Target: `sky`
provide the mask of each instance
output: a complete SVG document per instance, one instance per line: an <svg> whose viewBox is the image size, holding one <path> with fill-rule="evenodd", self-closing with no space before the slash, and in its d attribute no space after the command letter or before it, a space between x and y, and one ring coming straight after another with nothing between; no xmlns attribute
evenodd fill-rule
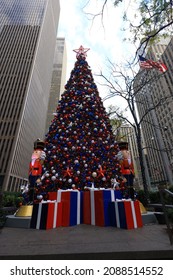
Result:
<svg viewBox="0 0 173 280"><path fill-rule="evenodd" d="M97 84L99 92L101 98L104 99L108 93L107 88L100 85L100 81L101 83L105 82L94 75L98 74L102 71L109 74L108 65L108 59L115 63L121 63L134 55L135 51L135 47L124 42L123 43L123 38L128 35L122 32L123 25L122 16L122 9L126 7L114 8L112 1L108 1L108 5L106 6L103 21L104 25L103 25L100 17L96 17L93 21L87 13L98 13L102 7L103 0L64 0L60 0L60 17L57 37L65 37L67 53L67 81L70 77L70 73L74 66L76 59L76 53L72 50L77 49L82 45L85 48L91 48L87 53L87 62L91 68L95 83ZM122 99L117 97L104 102L104 106L107 108L110 104L120 106L122 105Z"/></svg>

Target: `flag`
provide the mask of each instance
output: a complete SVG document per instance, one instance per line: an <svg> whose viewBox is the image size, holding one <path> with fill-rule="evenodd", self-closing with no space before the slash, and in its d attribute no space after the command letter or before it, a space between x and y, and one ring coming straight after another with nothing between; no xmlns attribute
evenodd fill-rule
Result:
<svg viewBox="0 0 173 280"><path fill-rule="evenodd" d="M156 62L152 60L147 59L139 55L139 63L141 68L148 69L153 69L153 68L157 69L161 72L163 73L167 71L168 69L166 65L164 63L160 62Z"/></svg>

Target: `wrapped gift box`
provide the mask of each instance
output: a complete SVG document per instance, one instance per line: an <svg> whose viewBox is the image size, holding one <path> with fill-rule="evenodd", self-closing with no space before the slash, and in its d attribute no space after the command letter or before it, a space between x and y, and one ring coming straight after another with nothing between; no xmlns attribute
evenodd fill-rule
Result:
<svg viewBox="0 0 173 280"><path fill-rule="evenodd" d="M33 210L32 214L30 227L32 228L39 229L50 229L55 228L59 226L61 226L62 220L62 203L60 203L53 201L44 201L33 205Z"/></svg>
<svg viewBox="0 0 173 280"><path fill-rule="evenodd" d="M105 224L104 206L103 195L103 191L101 190L97 190L99 191L93 191L89 194L94 196L93 199L94 201L91 206L91 210L92 224L94 224L98 226L104 226ZM94 216L95 214L95 218Z"/></svg>
<svg viewBox="0 0 173 280"><path fill-rule="evenodd" d="M90 226L91 222L91 206L90 191L88 190L86 191L84 191L83 194L83 223L85 224L89 224Z"/></svg>
<svg viewBox="0 0 173 280"><path fill-rule="evenodd" d="M59 199L62 203L62 226L66 227L67 226L71 226L76 225L81 223L81 193L77 190L59 190L58 193L58 201Z"/></svg>
<svg viewBox="0 0 173 280"><path fill-rule="evenodd" d="M100 226L109 226L111 225L110 221L109 208L109 202L114 201L118 198L122 198L122 194L119 190L107 189L102 190L96 189L91 188L83 192L83 223L86 224L90 224Z"/></svg>
<svg viewBox="0 0 173 280"><path fill-rule="evenodd" d="M100 194L98 189L92 189L92 188L83 192L83 223L86 224L96 225L97 221L103 218L98 219L100 218L98 216L99 208L98 211L96 209L96 213L95 212L96 207L99 207L101 202L100 199L101 194ZM96 195L99 200L98 202L96 199ZM97 219L95 215L97 213ZM96 194L97 191L97 196ZM95 203L96 201L96 205ZM102 215L103 217L103 214Z"/></svg>
<svg viewBox="0 0 173 280"><path fill-rule="evenodd" d="M82 192L80 192L77 190L65 190L59 189L58 191L54 192L49 192L49 199L51 200L55 200L58 202L62 202L62 226L66 227L67 226L71 226L79 224L82 222L81 217L81 210L82 196Z"/></svg>
<svg viewBox="0 0 173 280"><path fill-rule="evenodd" d="M54 201L56 200L57 202L58 198L58 192L57 191L55 192L48 192L48 199Z"/></svg>
<svg viewBox="0 0 173 280"><path fill-rule="evenodd" d="M62 202L55 202L54 215L53 228L56 228L62 226Z"/></svg>
<svg viewBox="0 0 173 280"><path fill-rule="evenodd" d="M114 195L114 200L112 197L112 201L119 199L122 199L122 195L121 191L117 189L118 190L111 190Z"/></svg>
<svg viewBox="0 0 173 280"><path fill-rule="evenodd" d="M70 226L76 225L81 223L80 219L81 211L81 195L79 191L71 191L70 196Z"/></svg>
<svg viewBox="0 0 173 280"><path fill-rule="evenodd" d="M62 209L62 225L63 227L70 226L70 192L68 191L69 192L65 191L61 191L61 195Z"/></svg>
<svg viewBox="0 0 173 280"><path fill-rule="evenodd" d="M140 213L140 208L139 201L125 200L117 200L113 202L110 202L109 206L109 210L110 220L111 225L119 228L130 229L138 228L143 226L141 212Z"/></svg>

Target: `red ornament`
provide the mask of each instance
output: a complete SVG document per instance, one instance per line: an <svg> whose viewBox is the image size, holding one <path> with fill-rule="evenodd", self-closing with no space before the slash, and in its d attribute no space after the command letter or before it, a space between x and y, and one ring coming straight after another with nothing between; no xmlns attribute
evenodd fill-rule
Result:
<svg viewBox="0 0 173 280"><path fill-rule="evenodd" d="M79 179L78 177L75 177L74 180L76 183L80 180Z"/></svg>

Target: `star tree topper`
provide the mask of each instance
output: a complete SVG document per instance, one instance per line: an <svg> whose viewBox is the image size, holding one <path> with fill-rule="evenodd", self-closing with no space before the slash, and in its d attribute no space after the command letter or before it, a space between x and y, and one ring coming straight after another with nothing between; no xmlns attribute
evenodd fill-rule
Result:
<svg viewBox="0 0 173 280"><path fill-rule="evenodd" d="M87 55L88 54L86 54L89 49L90 51L90 48L85 48L81 45L79 49L74 49L73 51L77 53L76 56L77 59L81 54L85 59Z"/></svg>

